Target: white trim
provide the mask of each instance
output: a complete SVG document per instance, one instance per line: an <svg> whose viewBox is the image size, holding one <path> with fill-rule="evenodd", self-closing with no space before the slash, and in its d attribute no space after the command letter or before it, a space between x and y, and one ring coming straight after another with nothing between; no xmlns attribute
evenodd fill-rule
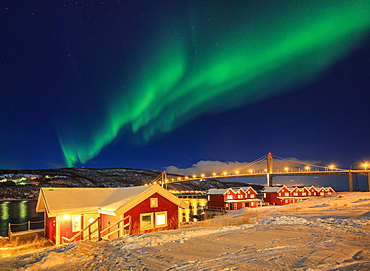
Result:
<svg viewBox="0 0 370 271"><path fill-rule="evenodd" d="M160 212L155 212L155 228L164 227L168 226L168 220L167 211L162 211ZM157 223L158 221L158 217L156 217L161 215L164 215L165 216L164 220L165 218L165 223L163 224L158 225Z"/></svg>
<svg viewBox="0 0 370 271"><path fill-rule="evenodd" d="M143 213L141 214L140 215L140 231L145 230L155 229L154 228L154 213ZM151 218L151 222L150 220L151 224L150 227L144 227L143 223L142 222L142 217L144 217L145 216L150 216Z"/></svg>

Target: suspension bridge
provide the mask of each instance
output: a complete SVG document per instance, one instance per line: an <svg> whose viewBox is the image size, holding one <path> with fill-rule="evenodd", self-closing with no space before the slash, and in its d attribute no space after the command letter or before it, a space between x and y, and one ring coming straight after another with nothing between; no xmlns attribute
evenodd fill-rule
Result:
<svg viewBox="0 0 370 271"><path fill-rule="evenodd" d="M204 174L188 176L180 176L176 178L167 178L166 172L163 172L154 179L150 184L166 184L173 183L196 180L216 179L255 177L262 177L266 178L266 186L273 186L273 178L280 176L301 176L334 175L348 175L348 183L349 191L353 193L353 174L359 174L367 176L367 191L370 191L370 166L367 162L362 164L364 169L344 169L338 168L333 164L324 166L308 163L304 163L294 159L290 159L274 156L270 153L267 154L249 163L247 163L237 168L231 170L215 172L209 175Z"/></svg>

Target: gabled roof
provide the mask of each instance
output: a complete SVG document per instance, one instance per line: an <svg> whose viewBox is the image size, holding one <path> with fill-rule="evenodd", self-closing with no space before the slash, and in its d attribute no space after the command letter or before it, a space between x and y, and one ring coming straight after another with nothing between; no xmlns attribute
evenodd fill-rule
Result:
<svg viewBox="0 0 370 271"><path fill-rule="evenodd" d="M285 187L288 191L290 191L289 188L288 189L285 185L281 187L265 187L263 191L261 192L266 193L276 193Z"/></svg>
<svg viewBox="0 0 370 271"><path fill-rule="evenodd" d="M317 191L318 191L317 188L312 185L313 186L308 187L304 187L308 190L311 190L309 189L313 188Z"/></svg>
<svg viewBox="0 0 370 271"><path fill-rule="evenodd" d="M160 186L158 185L150 186L141 186L122 188L41 188L36 208L37 213L46 211L51 216L71 212L92 212L107 213L114 215L123 211L128 210L153 194L158 193L181 208L187 208L187 204Z"/></svg>
<svg viewBox="0 0 370 271"><path fill-rule="evenodd" d="M235 194L237 194L239 190L241 190L245 193L248 189L252 189L255 193L256 191L250 186L246 187L236 187L221 189L209 189L207 193L209 195L223 195L227 193L228 191L232 191Z"/></svg>
<svg viewBox="0 0 370 271"><path fill-rule="evenodd" d="M209 189L207 193L207 194L212 195L223 195L231 188L226 188L228 189Z"/></svg>

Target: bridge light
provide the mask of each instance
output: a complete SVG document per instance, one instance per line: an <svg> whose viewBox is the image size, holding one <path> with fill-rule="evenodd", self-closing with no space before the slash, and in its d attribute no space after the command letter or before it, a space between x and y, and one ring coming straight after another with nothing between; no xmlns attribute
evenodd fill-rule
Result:
<svg viewBox="0 0 370 271"><path fill-rule="evenodd" d="M306 171L309 171L310 169L309 165L308 167L307 165L305 168Z"/></svg>
<svg viewBox="0 0 370 271"><path fill-rule="evenodd" d="M253 172L252 168L250 171L249 169L249 173L252 174Z"/></svg>
<svg viewBox="0 0 370 271"><path fill-rule="evenodd" d="M289 167L285 167L284 169L286 172L289 171Z"/></svg>
<svg viewBox="0 0 370 271"><path fill-rule="evenodd" d="M234 172L236 173L237 176L239 173L239 171Z"/></svg>
<svg viewBox="0 0 370 271"><path fill-rule="evenodd" d="M329 165L329 169L334 170L335 169L335 165L331 164Z"/></svg>
<svg viewBox="0 0 370 271"><path fill-rule="evenodd" d="M216 173L212 173L213 176L216 176Z"/></svg>
<svg viewBox="0 0 370 271"><path fill-rule="evenodd" d="M363 162L363 167L364 167L366 171L369 166L369 163L365 162L364 164Z"/></svg>
<svg viewBox="0 0 370 271"><path fill-rule="evenodd" d="M205 174L201 174L202 179L204 176L205 178Z"/></svg>
<svg viewBox="0 0 370 271"><path fill-rule="evenodd" d="M154 185L158 183L157 182L153 182Z"/></svg>
<svg viewBox="0 0 370 271"><path fill-rule="evenodd" d="M222 172L224 173L222 174L226 176L227 174L227 172Z"/></svg>
<svg viewBox="0 0 370 271"><path fill-rule="evenodd" d="M185 176L186 181L188 179L190 178L187 176Z"/></svg>
<svg viewBox="0 0 370 271"><path fill-rule="evenodd" d="M192 175L193 179L194 178L198 177L196 175Z"/></svg>
<svg viewBox="0 0 370 271"><path fill-rule="evenodd" d="M264 172L267 172L267 169L264 169Z"/></svg>

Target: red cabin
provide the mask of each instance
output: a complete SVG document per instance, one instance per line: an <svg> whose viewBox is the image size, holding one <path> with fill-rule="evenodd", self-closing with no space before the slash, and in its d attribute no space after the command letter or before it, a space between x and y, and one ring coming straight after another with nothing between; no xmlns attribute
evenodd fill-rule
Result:
<svg viewBox="0 0 370 271"><path fill-rule="evenodd" d="M318 194L317 195L318 190L313 186L309 187L304 187L306 188L308 192L308 196L317 196Z"/></svg>
<svg viewBox="0 0 370 271"><path fill-rule="evenodd" d="M264 197L264 201L272 205L284 205L288 204L293 203L293 199L291 198L290 193L291 192L285 185L281 187L266 187L263 191Z"/></svg>
<svg viewBox="0 0 370 271"><path fill-rule="evenodd" d="M178 229L180 221L179 213L179 208L188 208L188 205L157 184L156 186L142 186L123 188L42 188L40 192L36 208L36 212L44 212L45 220L45 236L50 239L53 243L58 245L64 242L71 242L89 238L94 234L104 239L109 239L121 236L125 234L140 234L154 231Z"/></svg>
<svg viewBox="0 0 370 271"><path fill-rule="evenodd" d="M322 196L326 195L326 189L323 187L322 187L318 189L317 196Z"/></svg>
<svg viewBox="0 0 370 271"><path fill-rule="evenodd" d="M331 187L325 187L325 195L330 195L335 194L335 190Z"/></svg>
<svg viewBox="0 0 370 271"><path fill-rule="evenodd" d="M242 208L247 207L253 208L258 206L258 203L262 201L257 198L257 192L251 187L243 187L239 188L217 189L210 189L207 194L208 196L208 208L224 208L227 210L238 210Z"/></svg>
<svg viewBox="0 0 370 271"><path fill-rule="evenodd" d="M305 197L308 196L309 196L309 192L307 188L306 187L302 187L304 188L301 188L301 196Z"/></svg>

